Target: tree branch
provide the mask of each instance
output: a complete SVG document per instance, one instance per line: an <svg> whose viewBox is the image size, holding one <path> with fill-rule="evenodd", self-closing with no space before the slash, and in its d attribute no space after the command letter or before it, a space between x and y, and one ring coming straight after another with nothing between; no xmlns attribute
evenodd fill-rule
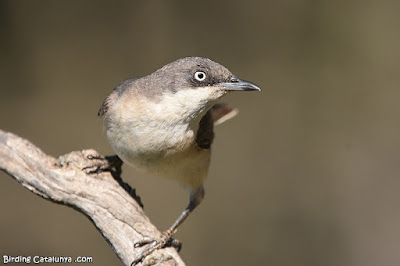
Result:
<svg viewBox="0 0 400 266"><path fill-rule="evenodd" d="M87 150L77 151L61 156L57 159L47 155L30 142L13 134L0 130L0 169L6 172L32 192L50 201L67 205L81 212L89 218L111 246L117 255L125 265L129 265L139 255L145 247L139 248L134 248L134 244L140 240L159 238L161 234L145 215L137 200L138 199L132 189L120 179L118 171L114 172L115 179L109 171L90 174L84 170L88 166L96 166L95 161L102 157L94 150ZM143 265L184 265L176 250L170 247L154 252L143 261ZM88 159L92 156L98 159Z"/></svg>

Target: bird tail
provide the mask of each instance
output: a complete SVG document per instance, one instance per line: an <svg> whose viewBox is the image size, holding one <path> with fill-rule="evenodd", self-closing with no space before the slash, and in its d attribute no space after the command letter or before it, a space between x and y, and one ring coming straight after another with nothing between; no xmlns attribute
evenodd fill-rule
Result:
<svg viewBox="0 0 400 266"><path fill-rule="evenodd" d="M223 103L217 103L212 107L210 111L211 111L212 120L214 121L214 125L218 125L232 118L238 114L238 109L232 107L227 104Z"/></svg>

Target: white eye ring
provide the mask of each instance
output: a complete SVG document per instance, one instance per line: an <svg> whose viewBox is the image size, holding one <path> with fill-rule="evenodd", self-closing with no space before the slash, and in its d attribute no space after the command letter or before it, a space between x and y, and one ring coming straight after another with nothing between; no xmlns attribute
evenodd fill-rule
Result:
<svg viewBox="0 0 400 266"><path fill-rule="evenodd" d="M194 78L198 81L204 81L206 78L206 73L202 71L197 71L196 73L195 71Z"/></svg>

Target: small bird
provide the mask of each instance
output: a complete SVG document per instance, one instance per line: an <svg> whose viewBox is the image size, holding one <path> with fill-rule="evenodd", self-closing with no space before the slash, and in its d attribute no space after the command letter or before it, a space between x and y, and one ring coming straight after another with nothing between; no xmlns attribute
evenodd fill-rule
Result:
<svg viewBox="0 0 400 266"><path fill-rule="evenodd" d="M161 239L153 241L143 241L134 247L149 245L138 258L131 264L135 265L155 250L164 247L178 227L199 204L204 196L203 183L207 175L210 162L211 146L214 137L213 126L235 116L237 111L225 104L216 103L220 98L232 91L260 91L259 87L253 83L237 78L225 67L207 58L195 57L187 57L175 61L164 66L148 76L126 80L117 86L105 100L98 113L103 119L105 133L113 149L123 162L154 175L175 180L190 192L190 203L170 228L163 233Z"/></svg>

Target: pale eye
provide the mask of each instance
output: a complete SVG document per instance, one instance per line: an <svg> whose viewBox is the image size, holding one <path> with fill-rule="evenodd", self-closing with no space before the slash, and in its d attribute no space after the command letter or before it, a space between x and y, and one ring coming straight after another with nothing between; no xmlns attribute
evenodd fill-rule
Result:
<svg viewBox="0 0 400 266"><path fill-rule="evenodd" d="M206 78L206 73L202 71L197 71L196 73L195 71L194 78L198 81L204 81Z"/></svg>

